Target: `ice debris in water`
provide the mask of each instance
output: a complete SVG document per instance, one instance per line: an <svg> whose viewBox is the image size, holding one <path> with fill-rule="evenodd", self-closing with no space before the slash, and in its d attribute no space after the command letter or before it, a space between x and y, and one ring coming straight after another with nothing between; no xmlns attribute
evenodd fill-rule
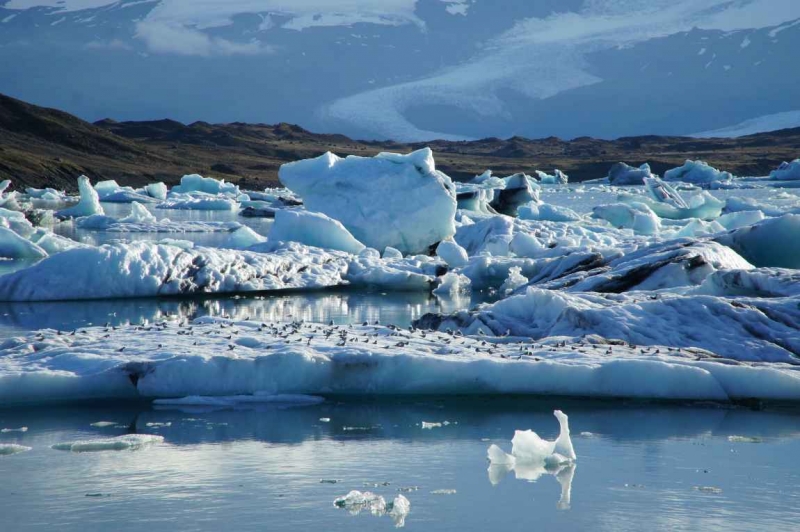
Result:
<svg viewBox="0 0 800 532"><path fill-rule="evenodd" d="M348 510L353 515L357 515L363 511L368 511L373 515L378 516L389 515L394 520L396 527L402 527L405 523L405 518L410 511L410 503L407 498L402 495L397 495L390 504L385 501L384 497L368 491L364 492L354 490L349 492L346 496L335 499L334 506Z"/></svg>
<svg viewBox="0 0 800 532"><path fill-rule="evenodd" d="M90 426L99 428L103 428L117 425L117 423L108 421L98 421L100 422L95 422L90 424Z"/></svg>
<svg viewBox="0 0 800 532"><path fill-rule="evenodd" d="M6 428L0 429L0 433L6 433L19 432L23 433L28 431L28 427L24 426L23 427L15 428Z"/></svg>
<svg viewBox="0 0 800 532"><path fill-rule="evenodd" d="M51 447L56 450L69 451L78 453L87 452L112 451L122 451L127 450L134 451L142 449L153 444L161 443L165 440L163 436L140 434L129 434L112 438L108 438L58 443Z"/></svg>
<svg viewBox="0 0 800 532"><path fill-rule="evenodd" d="M722 489L717 487L709 486L695 486L693 489L700 492L705 493L714 494L718 494L722 493Z"/></svg>
<svg viewBox="0 0 800 532"><path fill-rule="evenodd" d="M728 436L728 441L734 443L761 443L762 439L758 437L752 437L736 435Z"/></svg>
<svg viewBox="0 0 800 532"><path fill-rule="evenodd" d="M519 463L542 463L548 466L558 466L576 461L576 455L571 441L567 415L559 410L555 410L554 415L560 424L560 432L558 438L553 441L544 440L531 430L522 431L517 430L512 441L512 451L509 455L496 445L490 446L488 450L488 458L493 465L504 465L513 466Z"/></svg>
<svg viewBox="0 0 800 532"><path fill-rule="evenodd" d="M452 495L457 493L457 489L438 489L430 492L431 494L436 495Z"/></svg>
<svg viewBox="0 0 800 532"><path fill-rule="evenodd" d="M429 422L423 421L421 424L422 429L430 429L443 427L441 422Z"/></svg>
<svg viewBox="0 0 800 532"><path fill-rule="evenodd" d="M15 444L0 444L0 456L6 456L28 451L30 451L31 447Z"/></svg>

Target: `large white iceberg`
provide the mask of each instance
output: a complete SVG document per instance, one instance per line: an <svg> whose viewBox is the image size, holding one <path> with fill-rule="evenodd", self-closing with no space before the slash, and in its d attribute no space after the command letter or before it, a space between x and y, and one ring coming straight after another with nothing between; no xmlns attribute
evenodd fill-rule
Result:
<svg viewBox="0 0 800 532"><path fill-rule="evenodd" d="M776 267L800 269L800 214L788 214L777 218L770 218L756 224L739 228L723 235L715 237L717 241L732 248L755 266L764 267Z"/></svg>
<svg viewBox="0 0 800 532"><path fill-rule="evenodd" d="M681 353L683 348L699 348L712 353L708 358L720 357L740 361L762 361L798 364L800 355L800 302L797 297L768 299L764 298L732 299L702 295L650 294L643 292L618 294L571 293L529 287L525 292L471 312L461 312L448 316L427 315L414 323L417 327L443 330L460 330L467 334L485 333L500 336L510 335L540 339L551 337L564 337L577 340L594 335L628 345L639 346L636 350L648 352L647 346L671 346L664 349L666 354ZM617 348L612 346L608 353L613 355Z"/></svg>
<svg viewBox="0 0 800 532"><path fill-rule="evenodd" d="M702 185L707 185L716 182L732 181L733 177L731 173L718 170L703 161L697 160L698 161L687 160L682 166L667 171L664 175L665 181L678 181Z"/></svg>
<svg viewBox="0 0 800 532"><path fill-rule="evenodd" d="M144 242L68 250L52 256L31 267L0 277L0 301L30 301L96 299L156 296L201 293L224 293L307 288L320 288L344 284L342 276L348 270L345 256L335 256L314 248L288 246L264 253L196 247L190 249Z"/></svg>
<svg viewBox="0 0 800 532"><path fill-rule="evenodd" d="M623 162L620 162L613 165L610 169L607 177L609 184L616 186L635 185L642 185L645 178L653 177L649 164L645 163L638 168L630 166Z"/></svg>
<svg viewBox="0 0 800 532"><path fill-rule="evenodd" d="M357 240L372 248L383 249L389 245L405 253L424 253L431 246L455 234L455 221L456 201L455 188L449 177L436 170L431 150L427 148L406 155L382 153L372 158L349 156L343 159L329 152L317 158L283 164L278 176L285 186L302 197L308 210L322 213L342 223Z"/></svg>
<svg viewBox="0 0 800 532"><path fill-rule="evenodd" d="M212 178L206 177L196 174L191 174L182 176L180 185L173 187L170 192L178 194L183 194L197 192L213 195L230 195L237 196L241 193L238 186L234 184Z"/></svg>
<svg viewBox="0 0 800 532"><path fill-rule="evenodd" d="M342 251L353 254L359 254L366 246L358 241L353 236L340 222L320 213L297 210L278 210L275 214L275 221L269 233L270 239L274 241L292 241L322 248Z"/></svg>
<svg viewBox="0 0 800 532"><path fill-rule="evenodd" d="M796 159L791 162L784 162L775 170L771 171L770 175L770 179L775 180L780 180L784 181L789 180L800 180L800 159Z"/></svg>

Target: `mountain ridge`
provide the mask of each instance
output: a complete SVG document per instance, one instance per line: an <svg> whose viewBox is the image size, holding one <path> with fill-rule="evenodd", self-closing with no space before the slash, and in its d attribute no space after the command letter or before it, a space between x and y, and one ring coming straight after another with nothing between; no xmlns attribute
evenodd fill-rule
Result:
<svg viewBox="0 0 800 532"><path fill-rule="evenodd" d="M139 185L156 180L175 185L183 174L198 173L239 183L247 187L277 186L277 171L281 164L331 151L341 156L352 155L371 156L381 151L405 152L427 146L433 149L439 169L459 180L468 179L490 168L498 175L558 168L570 175L572 181L603 177L612 164L622 161L637 165L648 161L658 174L683 163L685 159L701 159L737 175L765 175L784 160L790 160L800 155L800 127L733 138L700 138L650 135L606 140L583 137L567 140L552 137L533 139L516 136L506 139L493 137L472 141L436 141L411 143L355 140L340 134L316 134L294 124L251 124L239 122L215 124L200 121L186 124L170 119L143 121L120 121L105 119L90 123L60 110L37 106L0 94L0 179L10 179L18 188L46 186L74 190L76 176L84 174L95 180L114 179L125 185Z"/></svg>

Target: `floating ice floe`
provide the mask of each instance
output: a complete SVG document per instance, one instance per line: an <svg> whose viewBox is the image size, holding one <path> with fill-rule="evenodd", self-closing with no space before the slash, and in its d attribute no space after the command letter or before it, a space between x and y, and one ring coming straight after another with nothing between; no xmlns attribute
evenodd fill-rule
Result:
<svg viewBox="0 0 800 532"><path fill-rule="evenodd" d="M629 203L619 203L594 207L593 212L594 217L603 219L607 221L613 226L617 228L621 228L632 229L636 234L650 235L657 234L661 228L660 219L647 204L638 202L631 202Z"/></svg>
<svg viewBox="0 0 800 532"><path fill-rule="evenodd" d="M461 330L465 334L483 333L498 336L510 335L538 339L557 337L577 339L593 335L623 343L644 354L650 351L642 346L670 346L667 352L690 347L706 350L712 359L724 358L735 361L764 361L800 365L800 308L797 297L733 299L703 295L651 294L644 292L621 294L578 293L546 290L529 287L525 292L473 311L464 311L448 316L427 315L415 322L416 327L440 330ZM658 347L657 352L668 348ZM620 356L612 359L620 362Z"/></svg>
<svg viewBox="0 0 800 532"><path fill-rule="evenodd" d="M114 180L100 181L93 186L98 195L101 202L114 203L130 203L134 202L145 203L153 203L165 199L152 196L144 189L136 190L131 187L122 187ZM158 191L157 189L151 188L150 190Z"/></svg>
<svg viewBox="0 0 800 532"><path fill-rule="evenodd" d="M278 177L285 186L302 197L307 210L322 213L342 223L357 240L370 247L381 250L390 245L405 254L427 252L429 247L453 235L455 231L454 218L456 207L455 187L449 177L436 170L431 150L427 148L406 155L382 153L372 158L349 156L343 159L329 152L317 158L283 164Z"/></svg>
<svg viewBox="0 0 800 532"><path fill-rule="evenodd" d="M573 210L568 208L544 203L538 204L531 202L518 208L517 213L518 218L528 220L542 220L558 222L574 222L582 220L581 216Z"/></svg>
<svg viewBox="0 0 800 532"><path fill-rule="evenodd" d="M200 192L186 193L176 193L171 190L165 201L156 205L156 208L163 209L192 210L227 211L238 210L239 204L237 200L229 197Z"/></svg>
<svg viewBox="0 0 800 532"><path fill-rule="evenodd" d="M345 496L334 499L334 507L345 509L353 515L357 515L366 510L374 516L382 516L387 515L392 518L397 528L402 528L405 524L405 520L410 511L410 503L406 497L400 494L395 497L392 502L387 503L382 496L369 492L361 492L354 489Z"/></svg>
<svg viewBox="0 0 800 532"><path fill-rule="evenodd" d="M505 453L501 448L496 445L489 446L487 454L490 463L494 465L509 465L513 467L517 464L529 463L531 464L540 463L548 467L559 466L575 462L577 458L571 441L568 416L559 410L555 410L554 415L559 423L560 430L558 438L553 441L544 440L535 432L531 430L517 430L512 441L512 450L510 454Z"/></svg>
<svg viewBox="0 0 800 532"><path fill-rule="evenodd" d="M275 215L275 221L270 231L270 238L274 241L292 241L322 248L342 251L353 254L359 254L366 246L354 238L352 234L338 221L320 213L296 210L278 210Z"/></svg>
<svg viewBox="0 0 800 532"><path fill-rule="evenodd" d="M196 247L190 249L146 242L126 243L68 250L48 258L31 267L0 277L0 301L41 301L138 297L204 293L227 293L337 286L344 283L343 276L347 269L347 256L328 253L320 249L288 245L272 249L270 253L263 253Z"/></svg>
<svg viewBox="0 0 800 532"><path fill-rule="evenodd" d="M553 175L548 174L542 171L536 170L535 172L538 178L540 183L544 184L553 185L566 185L569 180L568 176L558 169L555 169Z"/></svg>
<svg viewBox="0 0 800 532"><path fill-rule="evenodd" d="M554 475L561 486L561 494L557 507L561 509L568 509L571 504L571 486L574 475L576 456L571 442L567 416L557 409L554 413L559 422L560 430L558 438L552 442L543 439L531 430L522 431L517 430L512 441L512 450L509 455L496 445L490 446L486 454L490 464L488 471L490 482L496 486L508 472L514 471L516 478L534 482L544 475Z"/></svg>
<svg viewBox="0 0 800 532"><path fill-rule="evenodd" d="M80 196L80 200L77 205L60 210L55 213L56 217L64 219L69 218L76 218L98 214L104 214L104 210L100 203L99 196L92 186L87 176L80 176L78 179L78 184Z"/></svg>
<svg viewBox="0 0 800 532"><path fill-rule="evenodd" d="M136 451L164 441L163 436L142 434L129 434L112 438L94 439L60 443L52 445L53 450L69 451L77 453L109 451Z"/></svg>
<svg viewBox="0 0 800 532"><path fill-rule="evenodd" d="M731 173L718 170L703 161L697 161L687 160L683 166L669 170L663 174L666 181L678 181L700 185L707 185L714 182L726 181L730 181L734 178Z"/></svg>
<svg viewBox="0 0 800 532"><path fill-rule="evenodd" d="M6 428L0 429L0 433L16 433L14 432L24 433L28 431L28 427L24 426L23 427L15 428Z"/></svg>
<svg viewBox="0 0 800 532"><path fill-rule="evenodd" d="M4 404L57 402L82 399L146 398L161 399L194 396L220 397L280 394L326 395L330 394L445 395L527 394L727 401L750 398L800 401L800 368L795 354L800 348L797 298L727 300L705 296L655 300L551 293L538 300L509 298L501 302L517 308L515 319L503 318L498 303L480 312L484 321L463 328L465 334L420 330L404 330L387 326L329 326L307 323L261 323L202 318L189 325L163 324L118 327L110 336L103 327L80 329L74 334L43 330L0 343L0 401ZM514 334L534 332L546 333L552 331L544 340ZM441 324L452 330L467 321L449 320ZM564 309L565 301L580 302L593 308L579 309L576 303ZM667 342L700 347L668 347L659 341ZM469 336L469 329L483 331L485 335ZM493 327L505 329L494 338ZM583 330L597 331L583 336Z"/></svg>
<svg viewBox="0 0 800 532"><path fill-rule="evenodd" d="M173 187L170 192L176 194L185 194L198 192L211 195L231 195L235 197L240 195L240 190L238 186L232 183L228 183L224 181L202 176L198 174L191 174L182 176L180 185Z"/></svg>
<svg viewBox="0 0 800 532"><path fill-rule="evenodd" d="M190 396L178 398L167 398L154 400L154 404L158 406L192 406L222 408L232 408L236 406L258 404L284 406L303 406L320 404L326 400L322 397L310 395L296 394L281 394L255 393L250 395L216 396Z"/></svg>
<svg viewBox="0 0 800 532"><path fill-rule="evenodd" d="M643 184L645 178L653 177L649 164L645 163L638 168L630 166L623 162L620 162L613 165L610 169L607 178L609 184L615 186L638 185Z"/></svg>
<svg viewBox="0 0 800 532"><path fill-rule="evenodd" d="M800 180L800 159L796 159L791 162L784 162L775 170L770 173L770 179L783 181Z"/></svg>
<svg viewBox="0 0 800 532"><path fill-rule="evenodd" d="M29 451L33 448L17 444L6 444L0 443L0 457L7 456Z"/></svg>
<svg viewBox="0 0 800 532"><path fill-rule="evenodd" d="M83 217L75 221L76 227L86 230L99 231L114 233L197 233L232 232L244 227L236 222L190 221L174 222L166 218L159 220L142 205L134 200L131 212L128 216L118 219L100 214Z"/></svg>

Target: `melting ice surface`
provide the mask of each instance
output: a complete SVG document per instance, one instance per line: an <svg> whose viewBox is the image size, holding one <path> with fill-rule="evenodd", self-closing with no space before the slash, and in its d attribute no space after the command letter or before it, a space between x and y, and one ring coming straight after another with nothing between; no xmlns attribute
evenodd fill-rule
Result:
<svg viewBox="0 0 800 532"><path fill-rule="evenodd" d="M791 409L758 411L736 408L643 405L561 400L420 398L397 402L331 401L297 408L264 404L228 407L116 405L0 410L0 427L29 426L28 432L0 434L0 446L17 445L30 450L0 456L0 509L4 529L22 532L45 530L96 532L105 530L138 531L145 525L152 532L182 529L260 531L308 530L355 531L394 530L397 520L378 511L336 508L333 502L353 491L370 492L388 504L401 496L411 504L402 524L409 530L640 530L644 521L652 530L787 530L800 521L800 468L792 457L800 453L800 412ZM487 466L486 449L491 444L505 447L516 429L532 427L547 441L554 441L560 432L551 412L557 407L568 413L577 462L558 467L517 464L513 471ZM106 441L145 433L164 438L145 447L78 453L56 450L53 445L82 441ZM422 430L421 420L452 421L434 430Z"/></svg>

